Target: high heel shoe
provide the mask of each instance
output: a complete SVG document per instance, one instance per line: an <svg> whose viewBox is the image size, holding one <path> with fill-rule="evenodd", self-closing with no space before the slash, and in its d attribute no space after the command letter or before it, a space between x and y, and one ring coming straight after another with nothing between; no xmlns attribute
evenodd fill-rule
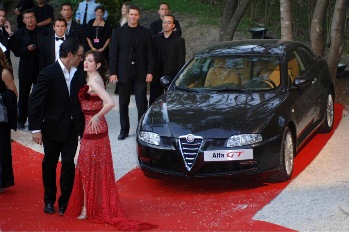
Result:
<svg viewBox="0 0 349 232"><path fill-rule="evenodd" d="M77 217L78 220L86 220L87 218L87 214L86 207L82 207L82 208L80 216Z"/></svg>

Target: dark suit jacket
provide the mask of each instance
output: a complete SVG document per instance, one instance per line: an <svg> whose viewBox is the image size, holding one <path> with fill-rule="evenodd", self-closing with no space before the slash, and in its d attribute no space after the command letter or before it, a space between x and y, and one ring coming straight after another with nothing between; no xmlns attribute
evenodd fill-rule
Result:
<svg viewBox="0 0 349 232"><path fill-rule="evenodd" d="M162 27L163 20L160 17L159 19L155 21L150 24L151 35L155 35L161 33L163 28ZM179 23L178 20L175 20L175 29L177 30L173 31L179 36L183 35L182 34L181 28Z"/></svg>
<svg viewBox="0 0 349 232"><path fill-rule="evenodd" d="M84 47L85 52L89 50L89 48L86 37L85 31L82 26L82 25L73 20L72 19L72 23L70 28L69 35L70 36L74 37L78 39L80 44Z"/></svg>
<svg viewBox="0 0 349 232"><path fill-rule="evenodd" d="M154 58L154 79L159 79L163 76L169 76L173 78L183 66L185 63L186 50L185 47L185 40L181 37L173 33L166 39L163 37L163 33L153 36ZM164 41L162 40L166 40L167 47L166 53L164 57L162 57L161 50L161 45Z"/></svg>
<svg viewBox="0 0 349 232"><path fill-rule="evenodd" d="M2 28L2 33L0 33L0 42L1 42L3 46L5 46L7 50L6 50L5 54L8 61L11 66L12 66L12 65L10 57L10 48L9 43L8 41L10 36L9 35L5 29L5 27L4 26L0 27Z"/></svg>
<svg viewBox="0 0 349 232"><path fill-rule="evenodd" d="M34 86L29 99L28 115L29 121L29 130L41 130L44 138L59 141L65 141L68 137L71 128L72 118L75 130L81 137L84 127L84 121L80 103L78 99L78 92L83 85L86 84L82 70L78 69L71 81L70 94L69 93L62 69L57 61L40 72L37 82Z"/></svg>
<svg viewBox="0 0 349 232"><path fill-rule="evenodd" d="M34 57L34 52L29 52L27 47L31 44L29 36L26 27L19 29L15 32L13 36L11 36L9 41L11 50L12 50L15 56L20 57L18 75L19 81L35 81L39 70L38 57ZM38 42L36 45L38 51L40 42L43 37L47 35L47 31L44 29L36 26L36 30Z"/></svg>
<svg viewBox="0 0 349 232"><path fill-rule="evenodd" d="M40 71L44 69L46 67L54 63L55 63L56 59L55 48L55 35L54 33L45 37L41 40L41 44L39 46L39 69ZM66 39L69 38L68 34L67 36L66 34Z"/></svg>
<svg viewBox="0 0 349 232"><path fill-rule="evenodd" d="M132 51L132 46L131 41L129 38L129 27L126 23L124 26L117 28L113 31L111 42L109 63L110 69L110 75L118 74L118 81L121 83L126 83L131 74ZM136 50L136 58L135 58L137 74L136 81L141 82L146 82L146 74L153 74L153 51L151 37L149 29L148 29L139 25L137 27Z"/></svg>

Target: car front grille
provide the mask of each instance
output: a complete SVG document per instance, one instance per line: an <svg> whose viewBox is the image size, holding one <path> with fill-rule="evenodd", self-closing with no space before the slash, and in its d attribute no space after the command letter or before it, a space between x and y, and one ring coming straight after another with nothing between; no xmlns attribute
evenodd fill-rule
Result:
<svg viewBox="0 0 349 232"><path fill-rule="evenodd" d="M190 171L193 166L196 159L198 155L198 153L202 145L203 139L201 136L196 136L189 134L191 135L187 135L181 136L179 137L179 141L180 151L184 161L187 170Z"/></svg>

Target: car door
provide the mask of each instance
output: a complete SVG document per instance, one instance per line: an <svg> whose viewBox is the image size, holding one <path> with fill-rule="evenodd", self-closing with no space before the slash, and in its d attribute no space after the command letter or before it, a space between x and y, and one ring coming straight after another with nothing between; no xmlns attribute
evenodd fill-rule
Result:
<svg viewBox="0 0 349 232"><path fill-rule="evenodd" d="M301 76L307 79L308 83L307 85L294 89L291 93L295 95L294 110L294 114L296 119L297 127L297 135L300 142L301 142L314 130L316 118L318 114L319 110L318 98L317 89L319 88L320 82L314 72L316 62L316 58L305 48L300 46L293 49L292 51L288 53L287 60L287 67L288 71L289 79L292 85L294 81L297 76Z"/></svg>

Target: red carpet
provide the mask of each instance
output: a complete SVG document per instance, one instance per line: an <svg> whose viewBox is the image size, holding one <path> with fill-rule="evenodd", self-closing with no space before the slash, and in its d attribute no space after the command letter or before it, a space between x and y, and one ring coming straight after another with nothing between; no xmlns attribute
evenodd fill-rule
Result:
<svg viewBox="0 0 349 232"><path fill-rule="evenodd" d="M253 216L273 199L287 186L289 182L272 184L250 183L237 183L230 180L204 180L182 179L173 178L164 180L155 180L144 177L139 169L135 169L118 181L119 192L124 209L130 217L160 225L158 231L170 230L175 231L230 231L235 230L284 231L289 229L265 222L252 220ZM114 227L104 224L93 224L87 221L67 221L58 215L48 215L43 212L43 190L41 178L41 166L42 154L36 152L15 142L13 142L13 160L16 185L0 195L0 231L7 231L53 230L100 231L114 230ZM309 165L334 133L326 134L318 134L300 151L295 160L294 178ZM337 128L342 116L343 106L336 104L335 130Z"/></svg>

